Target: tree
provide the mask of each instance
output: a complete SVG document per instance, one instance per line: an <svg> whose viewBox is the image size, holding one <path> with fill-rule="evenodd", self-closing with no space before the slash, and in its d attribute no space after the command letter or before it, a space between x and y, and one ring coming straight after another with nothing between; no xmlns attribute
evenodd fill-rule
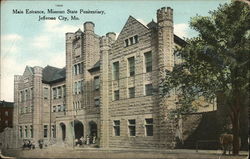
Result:
<svg viewBox="0 0 250 159"><path fill-rule="evenodd" d="M198 16L191 18L190 27L198 32L198 36L190 39L186 39L187 44L183 47L177 49L175 56L179 57L182 62L175 65L172 71L166 71L166 77L162 82L160 87L162 95L170 94L171 90L175 89L180 92L179 96L178 109L174 110L175 113L189 112L195 110L192 103L199 97L204 97L208 103L219 97L224 97L222 98L228 109L227 113L231 120L232 126L232 130L234 138L233 143L233 154L239 154L239 124L240 110L244 107L249 106L249 92L250 88L249 84L250 78L250 73L249 69L250 63L250 27L250 8L248 4L238 1L234 1L233 3L229 4L220 5L217 10L209 12L210 16Z"/></svg>

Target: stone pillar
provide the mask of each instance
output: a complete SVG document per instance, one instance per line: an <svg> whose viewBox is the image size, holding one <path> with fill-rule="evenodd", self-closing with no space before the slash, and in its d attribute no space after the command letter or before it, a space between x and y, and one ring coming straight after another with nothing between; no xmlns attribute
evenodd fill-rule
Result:
<svg viewBox="0 0 250 159"><path fill-rule="evenodd" d="M111 37L115 37L115 34L108 33L107 36L108 37L104 36L101 39L101 44L100 48L101 50L100 69L100 75L101 73L100 82L100 127L100 146L104 148L110 147L109 146L109 109L109 86L108 79L109 81L108 75L109 69L108 71L109 63L109 53L111 45L111 44L115 39Z"/></svg>
<svg viewBox="0 0 250 159"><path fill-rule="evenodd" d="M68 115L72 115L73 107L73 103L72 105L73 99L72 100L73 96L72 94L73 92L73 86L74 82L71 80L73 80L72 76L73 76L72 56L73 50L73 42L75 38L75 37L74 33L66 33L66 112L67 110L66 114Z"/></svg>
<svg viewBox="0 0 250 159"><path fill-rule="evenodd" d="M13 127L14 131L13 136L14 134L13 138L14 140L13 147L15 148L19 147L20 144L19 139L19 127L18 123L19 107L19 91L18 86L21 81L22 76L18 75L15 75L14 78L14 102L13 119Z"/></svg>
<svg viewBox="0 0 250 159"><path fill-rule="evenodd" d="M34 82L33 87L34 85L33 92L34 90L33 97L34 102L33 119L33 130L34 140L36 141L43 138L43 133L42 116L43 109L42 100L42 96L43 98L42 91L42 70L44 70L40 67L36 66L34 68Z"/></svg>
<svg viewBox="0 0 250 159"><path fill-rule="evenodd" d="M161 80L165 78L165 70L167 70L172 71L173 67L173 55L174 43L173 22L173 9L164 7L158 10L157 9L158 37L158 62L159 72L158 76L159 82L160 84ZM160 97L160 94L159 96L159 120L158 124L160 131L159 137L160 141L160 147L173 148L175 144L174 133L175 133L173 121L169 120L168 115L169 109L171 108L175 108L174 97Z"/></svg>
<svg viewBox="0 0 250 159"><path fill-rule="evenodd" d="M73 123L72 122L74 121L67 121L66 123L65 121L66 131L66 140L65 138L66 143L70 146L73 146L74 142L74 130Z"/></svg>
<svg viewBox="0 0 250 159"><path fill-rule="evenodd" d="M60 144L61 142L62 144L62 132L60 124L60 122L56 122L56 143Z"/></svg>

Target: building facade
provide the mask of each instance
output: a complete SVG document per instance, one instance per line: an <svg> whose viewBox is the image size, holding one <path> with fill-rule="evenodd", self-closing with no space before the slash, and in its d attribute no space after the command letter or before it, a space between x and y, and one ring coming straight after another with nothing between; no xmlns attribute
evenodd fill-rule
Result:
<svg viewBox="0 0 250 159"><path fill-rule="evenodd" d="M14 103L12 102L0 101L0 133L4 131L5 128L10 127L10 129L13 125L13 115Z"/></svg>
<svg viewBox="0 0 250 159"><path fill-rule="evenodd" d="M35 141L43 139L46 144L51 144L71 146L75 144L75 139L79 139L84 136L84 140L96 138L95 145L105 148L119 147L124 148L141 148L145 147L160 148L171 148L175 147L175 138L176 133L174 121L170 121L168 117L168 110L175 107L175 96L167 97L161 97L159 94L159 84L164 77L166 69L171 70L175 62L173 54L175 47L183 45L184 41L178 37L173 32L173 11L170 7L157 10L157 22L152 21L148 25L144 25L131 16L130 16L117 38L115 33L110 32L103 36L97 35L94 30L95 26L94 22L85 22L83 31L79 30L74 33L66 33L66 67L61 69L50 66L44 68L36 66L34 67L27 66L24 71L23 75L16 75L14 82L14 99L15 103L14 116L14 127L16 130L16 146L22 144L22 139L31 139Z"/></svg>

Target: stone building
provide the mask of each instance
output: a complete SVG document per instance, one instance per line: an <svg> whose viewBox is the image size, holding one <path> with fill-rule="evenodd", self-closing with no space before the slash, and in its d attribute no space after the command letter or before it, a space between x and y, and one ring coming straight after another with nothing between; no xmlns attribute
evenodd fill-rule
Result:
<svg viewBox="0 0 250 159"><path fill-rule="evenodd" d="M85 22L83 31L79 30L74 33L66 33L66 67L61 69L50 66L44 68L36 66L34 67L27 66L24 71L23 75L16 75L14 82L14 99L15 103L14 116L14 126L17 138L15 145L17 146L21 144L23 139L31 139L36 142L40 139L44 140L45 144L53 144L70 146L74 145L74 141L82 136L86 139L88 135L91 141L95 135L96 137L98 146L105 148L111 147L134 148L144 148L148 147L163 148L173 148L175 145L175 130L173 121L169 121L167 114L169 108L175 108L175 97L162 98L159 94L159 84L164 77L166 69L171 70L174 64L175 60L173 53L175 46L181 46L185 42L173 33L173 11L170 7L157 10L157 22L152 21L146 25L144 25L130 15L128 19L117 38L115 33L110 32L103 36L97 35L94 30L95 26L94 22Z"/></svg>

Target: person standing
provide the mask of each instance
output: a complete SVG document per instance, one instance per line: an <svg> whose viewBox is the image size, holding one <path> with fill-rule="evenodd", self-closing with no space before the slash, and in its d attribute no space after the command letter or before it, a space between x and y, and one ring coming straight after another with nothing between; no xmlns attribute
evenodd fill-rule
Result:
<svg viewBox="0 0 250 159"><path fill-rule="evenodd" d="M88 135L87 134L86 140L86 144L89 145L90 143L90 139Z"/></svg>

